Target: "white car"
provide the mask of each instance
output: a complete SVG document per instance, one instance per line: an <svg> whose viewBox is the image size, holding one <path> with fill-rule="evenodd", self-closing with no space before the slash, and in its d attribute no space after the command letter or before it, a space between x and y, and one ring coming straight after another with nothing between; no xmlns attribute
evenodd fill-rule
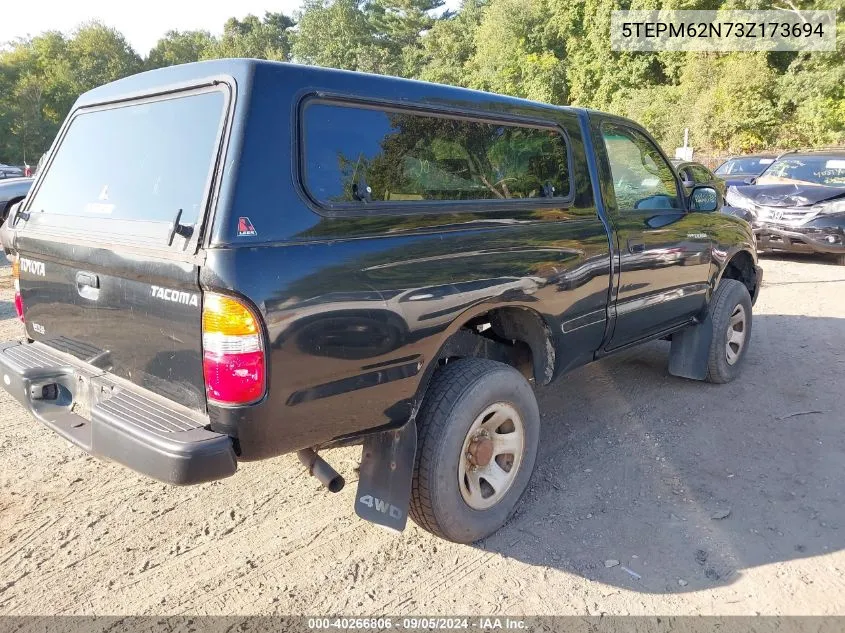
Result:
<svg viewBox="0 0 845 633"><path fill-rule="evenodd" d="M22 169L10 165L0 164L0 180L23 177L24 173Z"/></svg>

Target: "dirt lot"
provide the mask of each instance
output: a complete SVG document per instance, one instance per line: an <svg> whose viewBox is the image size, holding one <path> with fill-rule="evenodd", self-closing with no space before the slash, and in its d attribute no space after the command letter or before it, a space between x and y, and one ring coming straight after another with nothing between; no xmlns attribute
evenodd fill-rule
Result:
<svg viewBox="0 0 845 633"><path fill-rule="evenodd" d="M579 370L539 394L544 426L537 472L515 518L499 533L475 546L455 546L433 538L413 525L398 537L360 521L353 514L356 448L329 453L351 485L333 498L306 475L293 457L246 465L230 480L189 488L173 488L146 480L116 465L97 462L33 421L5 392L0 392L0 614L473 614L845 614L845 344L845 269L804 258L765 259L766 282L756 309L752 348L741 380L722 387L671 378L666 371L668 344L661 341ZM0 339L17 335L7 266L0 281Z"/></svg>

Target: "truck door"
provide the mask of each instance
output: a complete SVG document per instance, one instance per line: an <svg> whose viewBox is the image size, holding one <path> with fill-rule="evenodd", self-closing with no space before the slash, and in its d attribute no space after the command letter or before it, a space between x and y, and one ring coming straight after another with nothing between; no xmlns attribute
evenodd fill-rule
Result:
<svg viewBox="0 0 845 633"><path fill-rule="evenodd" d="M700 214L689 213L674 170L653 141L639 129L621 122L605 120L600 122L601 147L596 150L606 158L606 169L612 177L615 201L608 205L616 233L620 271L615 307L615 326L607 349L614 349L690 321L705 305L710 267L711 240Z"/></svg>

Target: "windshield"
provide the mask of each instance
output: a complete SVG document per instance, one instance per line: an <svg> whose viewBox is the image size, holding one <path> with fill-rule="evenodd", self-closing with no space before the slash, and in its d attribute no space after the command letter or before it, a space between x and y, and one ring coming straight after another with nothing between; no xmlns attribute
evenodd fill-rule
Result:
<svg viewBox="0 0 845 633"><path fill-rule="evenodd" d="M141 233L167 231L159 227L171 224L181 209L181 224L195 224L199 219L219 141L219 133L225 100L223 92L216 90L86 112L73 119L29 207L43 224L58 227L72 222L72 227L105 234L143 237Z"/></svg>
<svg viewBox="0 0 845 633"><path fill-rule="evenodd" d="M739 174L748 175L759 175L770 165L776 160L773 158L756 157L752 158L736 158L728 160L716 169L715 174L722 176Z"/></svg>
<svg viewBox="0 0 845 633"><path fill-rule="evenodd" d="M790 156L779 159L758 179L757 184L804 184L845 188L845 156L835 157L821 155L819 156Z"/></svg>

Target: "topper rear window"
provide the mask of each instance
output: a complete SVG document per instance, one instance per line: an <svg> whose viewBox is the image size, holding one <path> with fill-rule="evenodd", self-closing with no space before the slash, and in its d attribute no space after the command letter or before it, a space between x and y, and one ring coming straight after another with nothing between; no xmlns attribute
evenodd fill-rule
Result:
<svg viewBox="0 0 845 633"><path fill-rule="evenodd" d="M169 230L180 210L180 225L195 225L200 221L220 140L220 133L227 97L223 91L217 89L81 112L73 117L44 176L28 207L29 214L37 228L60 228L69 232L106 233L119 241L167 246Z"/></svg>

